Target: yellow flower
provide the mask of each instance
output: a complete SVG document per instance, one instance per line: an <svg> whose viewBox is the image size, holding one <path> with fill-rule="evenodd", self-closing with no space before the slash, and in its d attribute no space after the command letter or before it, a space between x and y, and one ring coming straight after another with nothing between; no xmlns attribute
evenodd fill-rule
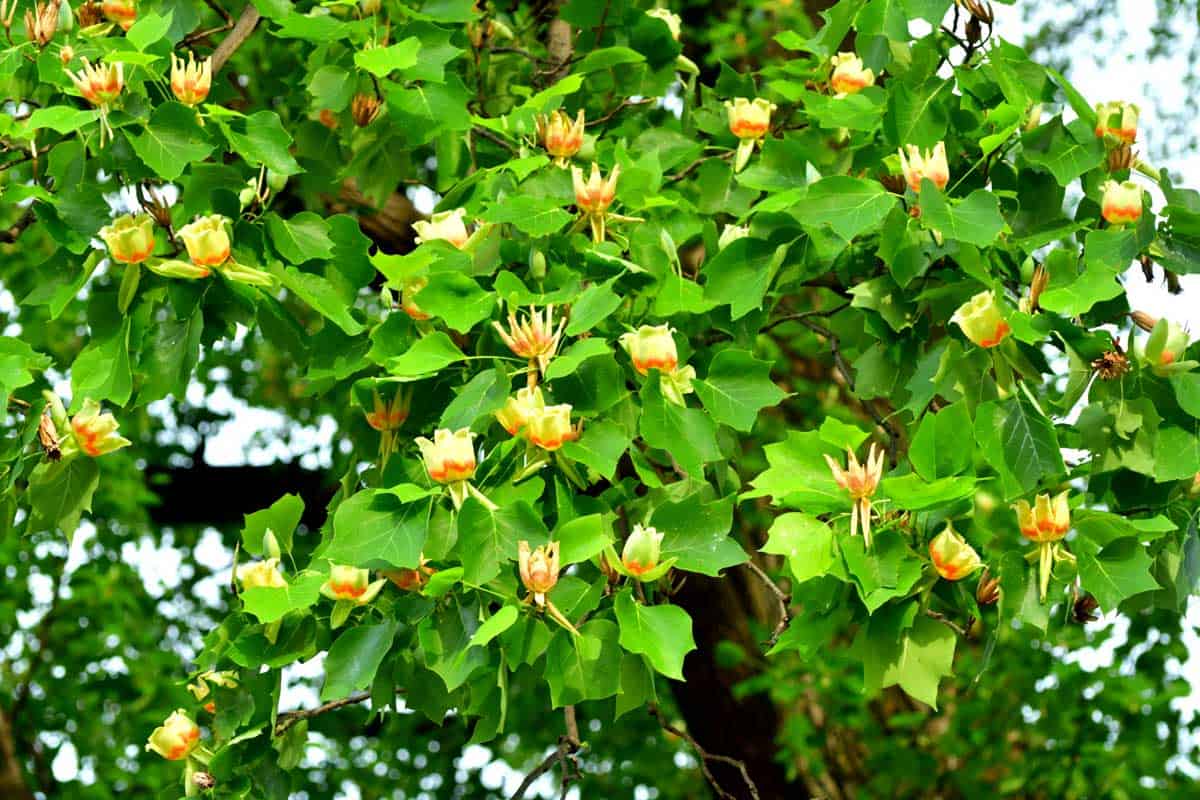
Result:
<svg viewBox="0 0 1200 800"><path fill-rule="evenodd" d="M178 236L183 240L189 256L194 264L206 267L213 267L222 265L230 258L231 242L226 229L227 219L219 214L199 217L178 231Z"/></svg>
<svg viewBox="0 0 1200 800"><path fill-rule="evenodd" d="M119 62L107 65L91 64L87 58L81 58L83 66L78 72L65 71L81 95L92 105L103 108L107 106L119 96L124 87L123 64Z"/></svg>
<svg viewBox="0 0 1200 800"><path fill-rule="evenodd" d="M738 138L744 140L757 140L763 138L769 130L772 112L778 107L764 98L747 99L741 96L731 101L726 101L725 106L727 110L729 130Z"/></svg>
<svg viewBox="0 0 1200 800"><path fill-rule="evenodd" d="M415 241L419 244L436 240L445 240L460 249L464 247L470 237L466 229L464 218L466 211L462 207L452 210L440 212L433 214L430 220L420 220L413 223L413 227L418 234Z"/></svg>
<svg viewBox="0 0 1200 800"><path fill-rule="evenodd" d="M852 449L847 449L848 465L845 469L829 455L824 456L835 481L840 487L848 492L853 502L851 518L851 535L855 535L861 527L866 544L870 545L871 500L882 477L884 452L872 441L866 462L861 465Z"/></svg>
<svg viewBox="0 0 1200 800"><path fill-rule="evenodd" d="M543 607L546 603L545 595L553 589L557 582L560 568L559 561L559 543L555 542L538 547L531 551L529 542L522 540L519 544L519 573L523 584L530 593L535 603Z"/></svg>
<svg viewBox="0 0 1200 800"><path fill-rule="evenodd" d="M544 406L544 400L539 387L519 389L515 396L510 396L503 407L495 413L496 418L510 435L517 436L528 423L529 419L541 410Z"/></svg>
<svg viewBox="0 0 1200 800"><path fill-rule="evenodd" d="M661 543L665 535L653 527L635 524L623 548L621 558L622 566L635 576L641 576L655 569L659 564L661 556Z"/></svg>
<svg viewBox="0 0 1200 800"><path fill-rule="evenodd" d="M186 758L198 745L200 737L200 729L183 709L178 709L167 718L162 725L155 729L148 739L145 750L156 752L165 759L174 761Z"/></svg>
<svg viewBox="0 0 1200 800"><path fill-rule="evenodd" d="M1070 511L1068 503L1068 491L1063 491L1052 499L1049 494L1037 494L1033 507L1026 500L1019 500L1014 506L1017 515L1019 528L1024 536L1034 542L1043 543L1061 540L1070 529Z"/></svg>
<svg viewBox="0 0 1200 800"><path fill-rule="evenodd" d="M864 67L862 60L854 52L842 52L832 57L831 62L834 68L831 76L830 83L835 92L840 96L855 94L867 87L874 85L875 77L873 70Z"/></svg>
<svg viewBox="0 0 1200 800"><path fill-rule="evenodd" d="M187 63L180 57L172 55L171 86L173 93L180 102L189 106L197 105L206 99L211 88L212 68L211 57L196 63L193 53L189 53Z"/></svg>
<svg viewBox="0 0 1200 800"><path fill-rule="evenodd" d="M474 474L476 467L476 458L472 442L472 433L467 427L452 432L448 429L436 429L433 441L423 437L416 438L428 475L433 481L445 484L469 480Z"/></svg>
<svg viewBox="0 0 1200 800"><path fill-rule="evenodd" d="M547 306L540 312L535 309L530 310L527 319L519 321L515 312L508 315L509 326L507 332L497 320L492 323L500 337L513 353L519 357L537 362L539 368L543 373L557 350L566 319L561 318L556 328L553 321L553 306Z"/></svg>
<svg viewBox="0 0 1200 800"><path fill-rule="evenodd" d="M135 0L103 0L101 7L104 15L109 21L119 24L123 30L128 31L133 25L137 17L137 9Z"/></svg>
<svg viewBox="0 0 1200 800"><path fill-rule="evenodd" d="M535 121L538 137L546 151L562 165L579 151L583 145L585 122L585 111L581 108L573 122L562 110L555 110L548 116L539 115Z"/></svg>
<svg viewBox="0 0 1200 800"><path fill-rule="evenodd" d="M284 577L278 568L279 558L272 557L264 560L256 561L238 566L236 576L243 589L264 588L283 588L288 585Z"/></svg>
<svg viewBox="0 0 1200 800"><path fill-rule="evenodd" d="M132 443L117 434L119 424L113 415L108 412L101 413L99 402L87 397L82 404L80 410L70 421L73 439L80 450L92 457L98 457L122 448Z"/></svg>
<svg viewBox="0 0 1200 800"><path fill-rule="evenodd" d="M951 581L957 581L968 576L983 566L978 554L970 544L948 524L946 528L929 542L929 552L935 568L942 578Z"/></svg>
<svg viewBox="0 0 1200 800"><path fill-rule="evenodd" d="M119 217L99 231L99 235L108 247L110 255L116 262L133 264L140 263L149 258L155 248L154 219L148 214L131 215L127 214Z"/></svg>
<svg viewBox="0 0 1200 800"><path fill-rule="evenodd" d="M1012 330L1003 317L993 292L985 291L977 294L957 309L951 319L973 343L984 348L990 348L1000 344Z"/></svg>
<svg viewBox="0 0 1200 800"><path fill-rule="evenodd" d="M658 326L643 325L635 331L623 334L618 340L629 355L636 371L642 375L647 375L652 368L664 373L674 372L678 365L678 356L676 344L673 338L671 328L666 324Z"/></svg>
<svg viewBox="0 0 1200 800"><path fill-rule="evenodd" d="M572 167L572 176L576 202L582 212L592 215L603 215L614 200L616 187L620 171L619 165L614 165L607 179L603 178L599 165L593 161L589 178L585 182L582 169L578 167Z"/></svg>
<svg viewBox="0 0 1200 800"><path fill-rule="evenodd" d="M384 402L377 389L373 389L373 410L365 414L366 421L374 429L381 432L399 429L407 418L409 411L410 395L403 389L397 389L390 402Z"/></svg>
<svg viewBox="0 0 1200 800"><path fill-rule="evenodd" d="M944 190L949 180L949 170L944 143L940 140L932 150L926 150L923 155L919 148L913 145L908 145L899 151L902 173L910 189L915 193L919 193L922 179L927 178L940 190Z"/></svg>
<svg viewBox="0 0 1200 800"><path fill-rule="evenodd" d="M572 407L570 403L536 408L527 418L527 435L532 443L548 451L554 451L562 447L562 445L579 437L579 430L571 426L570 417Z"/></svg>
<svg viewBox="0 0 1200 800"><path fill-rule="evenodd" d="M1120 101L1100 103L1096 106L1097 122L1095 132L1098 137L1111 136L1120 142L1131 145L1136 139L1140 111L1137 105Z"/></svg>
<svg viewBox="0 0 1200 800"><path fill-rule="evenodd" d="M1103 218L1112 225L1121 225L1136 222L1142 215L1143 190L1138 184L1132 181L1117 182L1112 180L1104 181L1101 188L1103 193L1101 208Z"/></svg>
<svg viewBox="0 0 1200 800"><path fill-rule="evenodd" d="M333 565L328 580L321 586L320 591L325 597L338 601L351 601L356 605L364 605L370 603L378 594L387 580L382 578L371 583L369 570L351 566Z"/></svg>

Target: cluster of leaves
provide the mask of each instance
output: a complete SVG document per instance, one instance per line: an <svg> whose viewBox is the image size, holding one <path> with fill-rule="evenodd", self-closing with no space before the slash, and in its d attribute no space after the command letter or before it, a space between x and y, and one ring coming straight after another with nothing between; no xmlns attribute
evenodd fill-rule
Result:
<svg viewBox="0 0 1200 800"><path fill-rule="evenodd" d="M750 559L746 546L781 558L798 612L770 651L781 660L847 644L868 696L894 685L932 707L974 622L995 641L1056 633L1052 607L1090 593L1105 611L1181 610L1199 572L1192 478L1200 469L1200 377L1160 373L1133 358L1128 372L1096 379L1092 363L1122 351L1115 337L1131 327L1120 275L1142 255L1177 273L1200 271L1200 195L1150 174L1167 204L1124 229L1102 223L1099 200L1110 166L1091 106L1061 77L1002 40L963 52L938 28L952 0L841 0L819 28L775 35L788 57L748 75L722 64L711 86L678 69L681 44L643 2L568 0L555 20L577 31L566 52L522 38L543 23L534 9L481 14L472 0L327 8L267 0L246 8L260 15L257 90L300 101L254 110L220 69L209 102L193 110L170 99L167 58L207 21L204 3L143 2L131 29L100 36L65 32L47 48L21 41L0 52L0 84L18 112L0 117L4 202L20 207L21 246L42 254L3 275L28 327L82 316L87 337L37 351L19 337L0 338L0 391L21 421L2 449L4 530L73 532L97 495L138 469L132 458L45 460L37 443L44 372L69 368L72 410L89 397L114 408L137 450L151 402L184 397L191 379L245 334L281 395L334 407L350 452L318 535L296 535L306 504L290 494L245 519L240 549L263 558L269 528L283 552L287 587L248 588L207 636L196 669L238 669L238 686L215 689L209 739L217 796L286 796L306 745L307 723L279 717L281 669L325 652L322 702L363 695L379 713L399 702L439 724L452 709L470 724L468 742L489 743L510 729L510 696L537 693L551 709L591 702L615 719L659 702L664 678L683 680L694 622L672 596L688 573L717 577ZM94 242L116 204L159 197L178 191L160 226L159 256L182 253L173 232L199 214L230 217L235 260L273 275L277 287L143 275L131 303L119 301L122 270ZM533 471L527 441L507 435L494 416L533 368L513 355L488 324L515 309L551 305L567 320L559 352L541 376L543 391L582 420L582 434ZM578 222L570 177L535 141L536 116L562 108L592 121L577 161L621 169L614 208L629 218L597 245ZM393 193L402 179L440 192L439 210L464 208L477 233L469 251L438 241L372 248L373 208L412 207ZM1044 602L1010 502L1069 488L1075 529ZM816 334L831 356L820 361L835 385L818 419L765 446L765 470L754 447L771 409L800 387L797 343ZM849 532L850 499L826 466L871 437L889 452L871 546ZM457 505L428 476L413 439L442 427L476 434L478 496ZM668 324L697 379L683 406L670 401L658 371L641 376L615 341L643 324ZM436 570L416 586L390 587L338 627L320 593L333 563L391 572L419 569L427 560ZM937 581L927 542L952 520L1000 580L999 605L981 609L970 581ZM69 41L75 57L125 65L125 91L105 116L115 135L101 147L99 113L74 98L60 48ZM647 585L613 577L600 558L640 521L659 530L672 574ZM984 289L1001 298L1014 347L1004 366L949 325L953 310ZM519 542L559 544L563 572L548 598L578 631L554 624L528 602L515 567ZM747 168L735 174L725 100L762 96L776 103L771 130ZM905 193L895 150L945 141L952 183ZM413 397L394 454L384 459L362 414L401 389ZM880 84L843 98L828 90L830 60L850 40ZM735 537L734 514L767 496L779 514L764 541ZM1038 303L1021 305L1037 263L1050 275ZM414 320L393 305L405 291L431 319ZM749 235L718 247L723 228L748 224ZM383 103L374 119L354 111L357 96ZM913 39L911 19L931 22L933 33Z"/></svg>

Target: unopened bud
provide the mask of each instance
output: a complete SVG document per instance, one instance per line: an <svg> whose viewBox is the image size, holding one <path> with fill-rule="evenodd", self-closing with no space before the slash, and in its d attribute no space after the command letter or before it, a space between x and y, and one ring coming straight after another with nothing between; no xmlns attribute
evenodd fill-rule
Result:
<svg viewBox="0 0 1200 800"><path fill-rule="evenodd" d="M1043 108L1042 103L1038 103L1031 106L1027 114L1023 129L1026 132L1032 131L1040 125Z"/></svg>
<svg viewBox="0 0 1200 800"><path fill-rule="evenodd" d="M999 600L1000 590L1000 583L998 578L993 576L986 568L980 579L976 592L976 600L979 605L984 606L995 604Z"/></svg>
<svg viewBox="0 0 1200 800"><path fill-rule="evenodd" d="M1157 318L1143 311L1138 310L1130 313L1130 318L1138 327L1147 332L1152 332L1158 322Z"/></svg>
<svg viewBox="0 0 1200 800"><path fill-rule="evenodd" d="M263 549L268 558L280 559L281 555L280 547L276 537L272 530L269 528L265 530L263 538Z"/></svg>
<svg viewBox="0 0 1200 800"><path fill-rule="evenodd" d="M537 281L543 281L547 273L547 264L545 255L539 250L533 249L530 254L529 263L530 276Z"/></svg>

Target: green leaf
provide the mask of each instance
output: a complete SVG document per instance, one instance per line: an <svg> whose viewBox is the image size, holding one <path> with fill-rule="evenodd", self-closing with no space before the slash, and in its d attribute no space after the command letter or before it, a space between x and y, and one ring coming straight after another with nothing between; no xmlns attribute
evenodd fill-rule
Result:
<svg viewBox="0 0 1200 800"><path fill-rule="evenodd" d="M145 51L148 46L159 41L166 35L171 26L173 14L168 12L165 17L153 12L139 14L135 23L125 34L125 39L140 51Z"/></svg>
<svg viewBox="0 0 1200 800"><path fill-rule="evenodd" d="M96 121L99 117L99 112L91 109L86 110L65 106L51 106L46 108L36 108L20 126L18 135L22 138L30 138L30 134L39 130L49 129L61 134L72 133Z"/></svg>
<svg viewBox="0 0 1200 800"><path fill-rule="evenodd" d="M885 130L894 147L913 145L923 148L931 148L945 137L949 116L944 105L938 101L941 94L954 84L936 76L920 87L911 87L899 80L889 90L888 113L885 117Z"/></svg>
<svg viewBox="0 0 1200 800"><path fill-rule="evenodd" d="M746 498L771 495L777 505L803 510L814 515L837 511L849 511L851 501L846 491L837 485L824 458L827 454L837 462L845 464L845 454L841 449L823 441L818 431L801 432L792 430L784 442L768 444L764 448L769 467L750 482L754 489L742 496Z"/></svg>
<svg viewBox="0 0 1200 800"><path fill-rule="evenodd" d="M602 476L611 480L616 472L618 462L629 446L630 437L623 427L607 419L586 424L583 433L579 439L565 444L560 452L566 457L590 467Z"/></svg>
<svg viewBox="0 0 1200 800"><path fill-rule="evenodd" d="M793 207L792 212L801 223L807 225L828 225L843 239L850 240L879 226L897 202L896 196L887 192L879 182L843 176L832 176L821 179L809 187L806 200Z"/></svg>
<svg viewBox="0 0 1200 800"><path fill-rule="evenodd" d="M968 438L964 439L964 433L971 430L972 424L966 403L961 401L942 408L938 413L925 414L909 449L909 457L917 474L929 481L959 474L967 470L972 464L974 449L973 441Z"/></svg>
<svg viewBox="0 0 1200 800"><path fill-rule="evenodd" d="M718 577L724 569L747 562L750 558L740 544L732 537L734 500L732 496L707 503L703 492L696 492L678 501L668 501L656 508L650 518L650 524L664 534L661 546L662 561L675 558L675 569Z"/></svg>
<svg viewBox="0 0 1200 800"><path fill-rule="evenodd" d="M278 115L272 111L261 111L239 120L239 127L244 127L245 133L234 130L232 125L219 117L215 118L233 150L243 157L251 166L265 166L279 176L290 176L303 171L290 153L292 138L284 128Z"/></svg>
<svg viewBox="0 0 1200 800"><path fill-rule="evenodd" d="M528 194L511 194L499 201L491 204L481 218L483 221L500 224L509 223L524 233L536 237L546 236L561 230L573 217L561 208L562 203L557 197L551 196L536 197Z"/></svg>
<svg viewBox="0 0 1200 800"><path fill-rule="evenodd" d="M1077 555L1079 576L1084 589L1093 594L1104 610L1116 610L1125 599L1141 593L1158 589L1158 584L1150 575L1152 560L1138 540L1132 536L1115 540L1097 551L1093 546L1081 547Z"/></svg>
<svg viewBox="0 0 1200 800"><path fill-rule="evenodd" d="M244 515L244 523L242 531L243 548L249 553L261 557L265 555L263 540L267 530L272 531L282 552L291 553L294 532L301 520L305 506L304 502L297 494L285 494L267 508Z"/></svg>
<svg viewBox="0 0 1200 800"><path fill-rule="evenodd" d="M1026 389L1022 386L1015 396L1008 399L1002 404L999 434L1004 463L1026 492L1031 491L1043 480L1052 480L1066 472L1053 424L1029 397Z"/></svg>
<svg viewBox="0 0 1200 800"><path fill-rule="evenodd" d="M750 237L744 237L733 242L718 252L703 268L706 281L704 288L704 299L712 303L730 305L732 319L736 320L761 307L767 289L784 260L788 249L786 245L775 246L765 241ZM681 285L679 292L685 291Z"/></svg>
<svg viewBox="0 0 1200 800"><path fill-rule="evenodd" d="M491 641L512 626L517 620L519 616L518 609L512 605L504 605L494 614L482 623L469 639L468 646L475 646L484 647Z"/></svg>
<svg viewBox="0 0 1200 800"><path fill-rule="evenodd" d="M645 655L655 670L675 680L683 680L682 668L685 655L696 648L692 633L692 620L682 608L671 605L643 606L633 599L632 590L627 588L617 595L614 607L620 630L620 645L630 652Z"/></svg>
<svg viewBox="0 0 1200 800"><path fill-rule="evenodd" d="M729 349L718 353L711 363L705 379L694 383L695 391L706 409L716 421L746 432L751 430L760 409L776 405L788 395L770 380L771 363L754 359L749 351Z"/></svg>
<svg viewBox="0 0 1200 800"><path fill-rule="evenodd" d="M1041 166L1051 173L1060 185L1065 186L1084 173L1100 165L1105 153L1103 142L1095 136L1091 125L1077 119L1067 126L1062 125L1061 117L1055 119L1025 135L1022 140L1022 150L1026 159L1036 165Z"/></svg>
<svg viewBox="0 0 1200 800"><path fill-rule="evenodd" d="M867 550L862 536L845 538L839 543L847 570L854 579L861 599L869 612L874 613L890 600L906 596L914 589L922 574L925 561L912 551L901 535L894 530L883 530L873 536L871 549Z"/></svg>
<svg viewBox="0 0 1200 800"><path fill-rule="evenodd" d="M592 619L579 628L580 636L559 635L552 639L546 653L545 678L550 690L552 704L555 708L588 700L594 700L613 696L619 691L622 655L621 646L618 641L617 625L606 619Z"/></svg>
<svg viewBox="0 0 1200 800"><path fill-rule="evenodd" d="M495 294L483 290L473 278L459 272L439 272L429 276L428 283L414 298L420 307L428 313L441 319L454 330L465 333L477 324L491 315L495 302Z"/></svg>
<svg viewBox="0 0 1200 800"><path fill-rule="evenodd" d="M917 612L917 604L909 603L872 618L867 627L862 643L865 685L869 694L876 694L883 687L898 685L913 698L936 708L938 684L942 678L953 674L953 659L957 638L950 628ZM897 636L898 627L902 632Z"/></svg>
<svg viewBox="0 0 1200 800"><path fill-rule="evenodd" d="M716 440L717 428L708 415L696 409L681 407L667 400L662 394L660 386L660 374L655 369L647 378L641 392L643 405L639 425L640 434L648 445L669 452L688 475L698 480L703 477L703 464L719 459L720 455Z"/></svg>
<svg viewBox="0 0 1200 800"><path fill-rule="evenodd" d="M314 572L303 572L290 579L286 587L256 587L243 590L240 595L246 612L252 614L262 623L271 623L283 618L288 613L309 608L318 601L320 588L325 582L328 576Z"/></svg>
<svg viewBox="0 0 1200 800"><path fill-rule="evenodd" d="M139 367L145 378L138 393L138 404L143 405L173 394L177 398L183 398L200 355L200 346L203 329L202 309L198 306L185 321L173 317L156 323L149 335L146 347Z"/></svg>
<svg viewBox="0 0 1200 800"><path fill-rule="evenodd" d="M100 401L107 400L121 406L127 405L132 392L132 377L128 345L131 328L131 318L126 317L119 328L103 339L93 339L78 355L71 367L72 401L73 410L87 397Z"/></svg>
<svg viewBox="0 0 1200 800"><path fill-rule="evenodd" d="M1159 429L1155 445L1155 455L1154 476L1157 481L1190 480L1200 471L1200 438L1193 432L1177 426L1164 426Z"/></svg>
<svg viewBox="0 0 1200 800"><path fill-rule="evenodd" d="M509 395L509 377L498 369L489 369L481 372L473 377L448 404L442 414L438 427L453 430L472 426L482 417L491 415L504 405Z"/></svg>
<svg viewBox="0 0 1200 800"><path fill-rule="evenodd" d="M468 498L460 510L458 520L458 552L464 568L463 582L472 585L483 585L499 575L503 566L517 559L519 540L528 540L533 547L548 541L548 532L541 516L526 502L522 500L494 511L488 509L473 498Z"/></svg>
<svg viewBox="0 0 1200 800"><path fill-rule="evenodd" d="M176 102L170 101L158 105L140 135L129 137L129 141L137 155L163 179L169 181L179 178L190 163L203 160L211 153L214 147L205 131L198 124L196 111Z"/></svg>
<svg viewBox="0 0 1200 800"><path fill-rule="evenodd" d="M586 561L602 552L613 540L611 527L602 514L589 514L569 521L556 528L552 538L560 543L560 559L562 566Z"/></svg>
<svg viewBox="0 0 1200 800"><path fill-rule="evenodd" d="M303 212L286 221L275 212L268 212L264 218L267 229L271 236L273 244L278 252L291 263L298 265L313 259L329 259L333 253L333 243L329 235L329 227L325 220L312 212Z"/></svg>
<svg viewBox="0 0 1200 800"><path fill-rule="evenodd" d="M329 649L324 663L325 681L319 698L324 702L344 698L354 691L370 685L392 644L400 623L393 619L381 623L355 626L342 633Z"/></svg>
<svg viewBox="0 0 1200 800"><path fill-rule="evenodd" d="M333 519L333 540L320 555L334 563L360 567L418 568L435 500L424 491L410 485L406 493L399 492L400 487L389 491L369 489L358 492L339 505Z"/></svg>
<svg viewBox="0 0 1200 800"><path fill-rule="evenodd" d="M283 285L336 325L347 335L354 336L366 329L350 312L350 305L340 291L326 278L320 275L302 271L292 265L275 272Z"/></svg>
<svg viewBox="0 0 1200 800"><path fill-rule="evenodd" d="M911 474L885 478L880 488L882 495L890 499L897 508L904 510L926 510L947 505L975 494L975 479L969 476L961 477L946 477L927 482L917 475Z"/></svg>
<svg viewBox="0 0 1200 800"><path fill-rule="evenodd" d="M545 379L549 381L561 377L572 374L585 360L612 352L612 345L602 337L593 337L577 341L557 355L551 362L545 374Z"/></svg>
<svg viewBox="0 0 1200 800"><path fill-rule="evenodd" d="M983 247L992 245L1004 227L1004 220L1000 213L996 195L985 190L976 190L966 198L953 204L927 179L922 181L920 197L922 222L926 227L940 231L947 238Z"/></svg>
<svg viewBox="0 0 1200 800"><path fill-rule="evenodd" d="M593 328L620 307L622 299L612 290L617 278L615 277L602 283L594 284L583 292L572 307L570 320L565 330L567 335L576 336Z"/></svg>
<svg viewBox="0 0 1200 800"><path fill-rule="evenodd" d="M786 556L793 578L799 583L828 574L836 562L833 531L828 525L816 518L806 514L792 512L777 517L771 526L766 544L761 548L762 552Z"/></svg>
<svg viewBox="0 0 1200 800"><path fill-rule="evenodd" d="M71 540L83 513L91 510L92 497L99 484L99 469L95 459L82 456L55 462L43 461L36 466L30 475L28 488L30 503L37 522L49 529L58 528Z"/></svg>
<svg viewBox="0 0 1200 800"><path fill-rule="evenodd" d="M392 45L356 51L354 55L354 62L356 66L380 78L385 78L393 71L407 69L416 65L422 42L416 37L408 37Z"/></svg>
<svg viewBox="0 0 1200 800"><path fill-rule="evenodd" d="M437 331L418 340L402 355L389 359L387 366L389 371L394 375L402 377L416 377L435 373L447 366L467 358L444 332Z"/></svg>

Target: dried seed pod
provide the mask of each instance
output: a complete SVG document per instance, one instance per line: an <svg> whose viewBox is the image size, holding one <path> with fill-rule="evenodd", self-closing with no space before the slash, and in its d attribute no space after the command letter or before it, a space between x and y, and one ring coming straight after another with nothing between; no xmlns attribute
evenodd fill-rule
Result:
<svg viewBox="0 0 1200 800"><path fill-rule="evenodd" d="M377 117L381 108L380 100L374 94L358 93L353 98L351 105L352 116L356 125L360 127L368 127Z"/></svg>

